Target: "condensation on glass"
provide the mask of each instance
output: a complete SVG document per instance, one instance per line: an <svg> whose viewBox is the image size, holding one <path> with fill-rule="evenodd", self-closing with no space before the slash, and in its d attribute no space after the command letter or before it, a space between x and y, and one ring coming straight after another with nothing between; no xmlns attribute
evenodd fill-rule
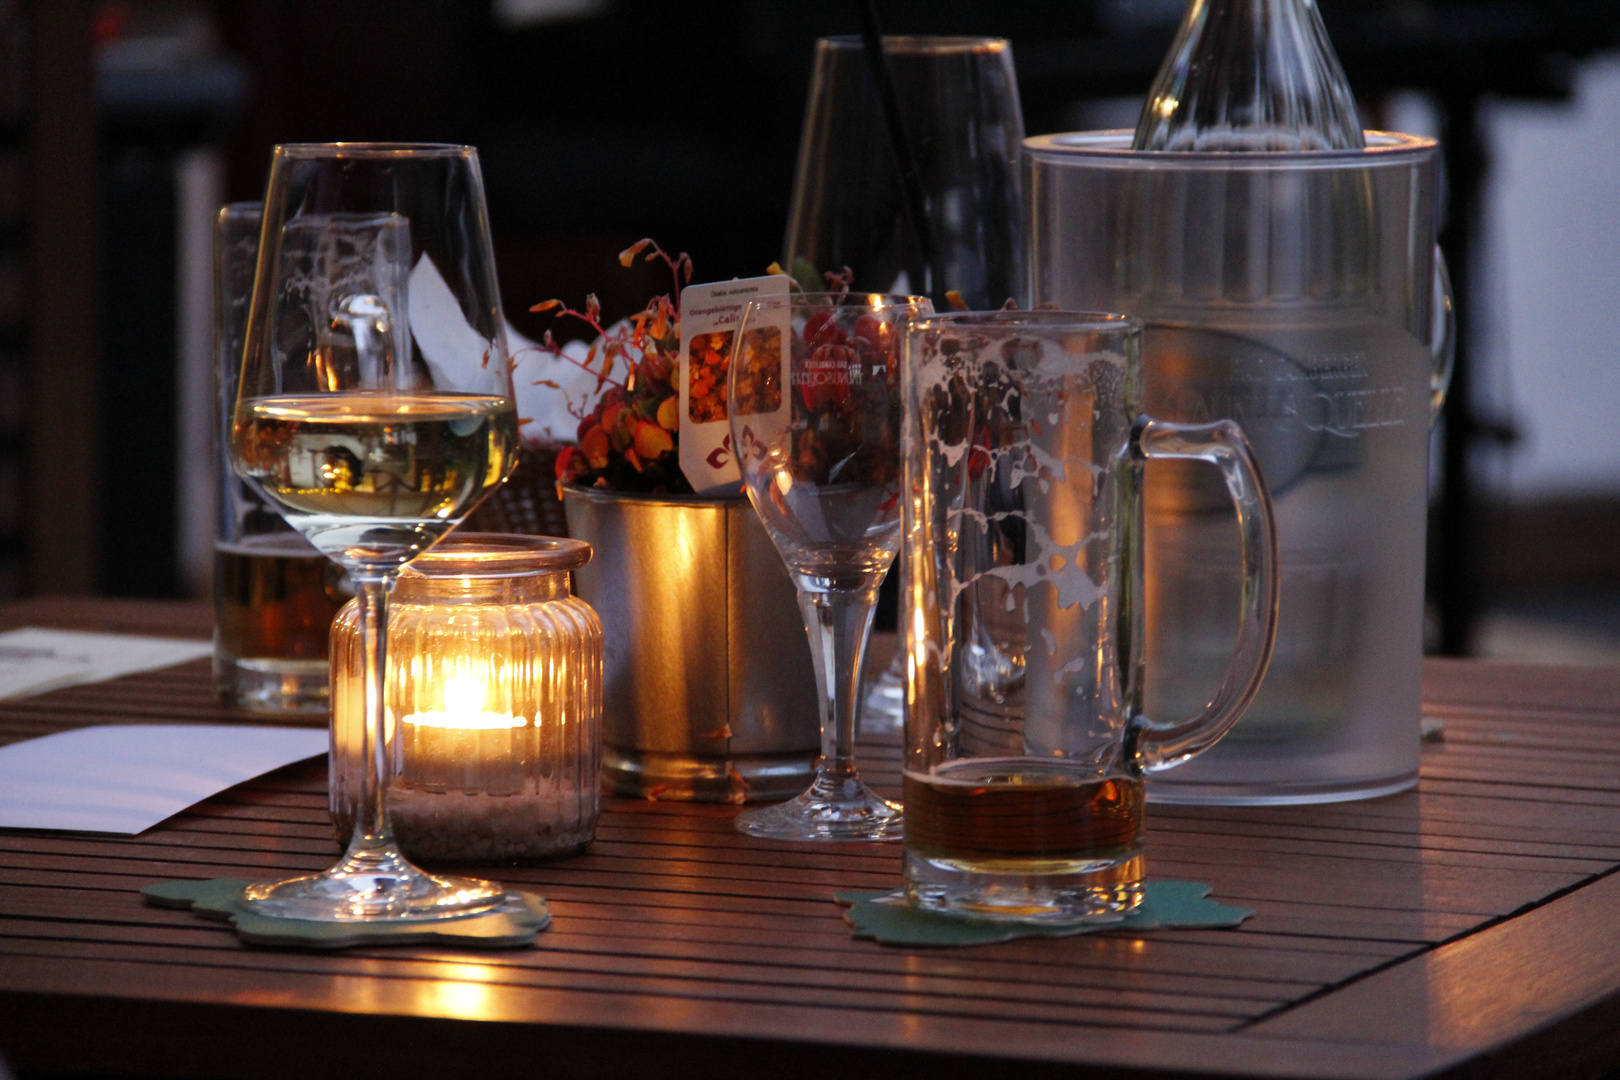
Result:
<svg viewBox="0 0 1620 1080"><path fill-rule="evenodd" d="M1238 804L1334 801L1387 794L1417 783L1429 429L1446 383L1450 303L1435 243L1438 148L1432 139L1369 131L1362 150L1171 153L1132 151L1129 132L1080 132L1025 140L1031 196L1031 294L1034 301L1123 312L1144 321L1145 406L1154 416L1180 422L1235 419L1251 441L1275 500L1282 575L1280 629L1265 684L1245 717L1212 752L1150 785L1149 800ZM1173 715L1207 698L1229 651L1240 598L1232 573L1239 557L1232 517L1217 481L1178 462L1149 463L1146 502L1146 706L1150 715Z"/></svg>

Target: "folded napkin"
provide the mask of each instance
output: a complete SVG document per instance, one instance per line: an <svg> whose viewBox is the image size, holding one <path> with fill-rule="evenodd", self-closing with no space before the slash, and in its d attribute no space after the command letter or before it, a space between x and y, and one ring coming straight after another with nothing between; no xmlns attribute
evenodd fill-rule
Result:
<svg viewBox="0 0 1620 1080"><path fill-rule="evenodd" d="M600 378L585 366L590 347L579 340L561 346L566 360L518 332L508 321L504 327L513 366L513 383L522 436L529 441L548 442L573 441L579 417L589 411L603 390ZM430 258L421 256L409 278L409 309L411 333L430 369L445 384L458 385L483 361L489 342L468 323L459 302Z"/></svg>
<svg viewBox="0 0 1620 1080"><path fill-rule="evenodd" d="M0 633L0 699L32 695L66 686L102 681L145 670L162 668L211 655L213 646L207 642L156 637L55 630L30 627Z"/></svg>

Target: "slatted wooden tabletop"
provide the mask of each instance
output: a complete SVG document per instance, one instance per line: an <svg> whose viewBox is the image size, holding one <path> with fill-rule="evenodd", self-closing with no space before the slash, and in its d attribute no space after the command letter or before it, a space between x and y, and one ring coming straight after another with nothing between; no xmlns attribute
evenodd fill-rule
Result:
<svg viewBox="0 0 1620 1080"><path fill-rule="evenodd" d="M1419 791L1360 804L1268 809L1153 808L1149 815L1149 873L1211 882L1216 898L1258 911L1241 929L1101 935L950 950L897 949L851 939L831 894L898 883L898 847L767 844L734 833L727 808L610 800L588 855L491 874L549 897L556 920L533 949L484 952L412 947L315 954L253 948L185 913L143 907L136 890L160 879L273 876L322 868L335 858L325 814L324 765L300 765L232 790L132 840L0 833L0 1050L19 1072L201 1077L372 1076L387 1068L422 1076L890 1077L1202 1075L1279 1077L1588 1076L1620 1064L1620 775L1620 672L1433 661L1425 669L1426 712L1445 721L1445 742L1426 746ZM202 663L0 704L0 743L91 723L248 720L214 705ZM84 601L32 601L0 606L0 629L31 624L204 636L208 613L197 606ZM892 785L899 751L879 744L863 748L870 774Z"/></svg>

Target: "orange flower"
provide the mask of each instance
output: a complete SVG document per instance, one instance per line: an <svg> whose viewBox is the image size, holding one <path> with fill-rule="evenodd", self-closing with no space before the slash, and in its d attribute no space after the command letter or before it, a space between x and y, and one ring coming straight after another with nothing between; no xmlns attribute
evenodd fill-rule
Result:
<svg viewBox="0 0 1620 1080"><path fill-rule="evenodd" d="M627 268L631 266L636 256L643 250L654 243L649 237L641 240L618 254L620 265Z"/></svg>
<svg viewBox="0 0 1620 1080"><path fill-rule="evenodd" d="M653 298L642 311L613 327L602 326L602 308L596 295L588 295L581 311L550 300L533 308L581 322L594 332L595 340L583 359L566 355L547 331L542 350L595 376L600 397L589 415L580 417L578 449L559 458L559 474L577 482L632 491L691 491L676 462L675 448L681 416L675 376L680 366L679 295L682 282L692 280L688 256L671 257L649 239L637 242L618 254L620 263L627 268L641 261L663 261L675 279L672 294ZM710 372L710 395L723 394L724 368L702 363L695 347L691 358L697 369Z"/></svg>
<svg viewBox="0 0 1620 1080"><path fill-rule="evenodd" d="M599 424L590 428L581 439L580 448L593 469L603 469L608 462L609 442L607 435Z"/></svg>
<svg viewBox="0 0 1620 1080"><path fill-rule="evenodd" d="M572 461L580 452L578 446L565 446L558 454L554 467L555 477L564 480L572 478Z"/></svg>
<svg viewBox="0 0 1620 1080"><path fill-rule="evenodd" d="M675 448L669 431L660 425L642 421L636 426L634 445L636 454L645 461L652 461Z"/></svg>

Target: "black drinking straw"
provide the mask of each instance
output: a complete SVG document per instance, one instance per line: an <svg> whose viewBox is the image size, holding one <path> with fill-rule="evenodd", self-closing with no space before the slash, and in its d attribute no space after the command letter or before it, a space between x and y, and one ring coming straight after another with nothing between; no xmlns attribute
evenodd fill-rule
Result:
<svg viewBox="0 0 1620 1080"><path fill-rule="evenodd" d="M933 234L926 212L926 204L917 161L907 134L892 76L882 45L882 37L874 0L859 0L857 6L861 15L863 47L873 78L878 88L891 147L901 174L905 210L918 242L924 265L931 273L935 293L943 296L944 286L936 260Z"/></svg>

